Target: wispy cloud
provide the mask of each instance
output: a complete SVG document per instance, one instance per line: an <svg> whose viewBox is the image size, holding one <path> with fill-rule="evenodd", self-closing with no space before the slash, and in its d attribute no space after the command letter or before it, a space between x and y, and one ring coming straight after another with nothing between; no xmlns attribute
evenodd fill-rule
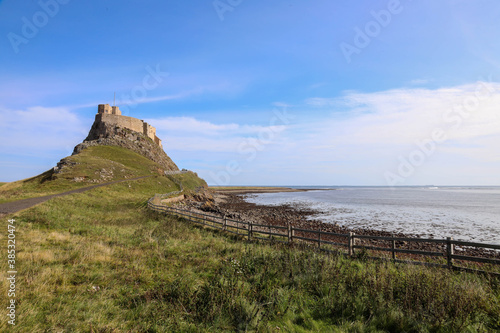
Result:
<svg viewBox="0 0 500 333"><path fill-rule="evenodd" d="M438 145L435 158L429 160L425 167L418 171L415 178L425 181L426 177L431 178L443 172L443 162L461 159L461 167L447 171L447 179L454 178L457 184L471 178L473 174L467 174L475 165L500 160L495 152L500 148L500 113L497 108L500 103L500 83L477 82L472 84L436 89L397 89L372 93L347 92L343 97L329 98L310 98L305 101L305 107L330 111L330 115L312 123L302 125L308 135L297 139L297 155L308 156L307 161L321 161L343 173L341 165L346 165L352 170L348 173L350 179L361 179L365 175L370 175L372 181L383 185L382 176L385 170L392 168L397 162L399 157L418 149L418 144L430 139L434 130L438 129L444 133L446 140ZM500 176L492 175L496 182L500 184Z"/></svg>
<svg viewBox="0 0 500 333"><path fill-rule="evenodd" d="M500 134L500 114L497 109L500 102L500 84L496 83L477 82L472 84L449 88L433 89L400 89L374 93L350 93L342 99L352 115L340 123L330 124L342 128L348 141L366 144L411 144L416 140L426 138L432 129L439 127L447 131L449 140L472 139L494 134ZM475 96L485 96L480 99Z"/></svg>
<svg viewBox="0 0 500 333"><path fill-rule="evenodd" d="M434 80L428 79L414 79L410 81L410 85L424 85L429 83L433 81Z"/></svg>
<svg viewBox="0 0 500 333"><path fill-rule="evenodd" d="M236 152L239 144L245 140L252 137L257 138L263 133L280 133L286 130L287 125L270 125L266 126L245 124L229 123L216 124L208 121L197 119L193 117L166 117L168 118L150 119L146 119L147 122L153 124L157 129L158 135L167 139L169 149L179 150L225 152L232 153Z"/></svg>
<svg viewBox="0 0 500 333"><path fill-rule="evenodd" d="M200 87L195 89L174 94L169 94L161 95L146 97L138 99L131 100L130 97L127 99L122 99L119 97L117 97L116 104L120 107L126 107L131 105L135 106L143 104L165 101L180 100L184 99L207 92L207 88ZM95 107L100 104L105 103L101 100L99 101L87 102L79 104L61 106L61 108L65 108L71 110L92 107Z"/></svg>
<svg viewBox="0 0 500 333"><path fill-rule="evenodd" d="M13 110L4 108L0 108L0 149L5 152L30 152L42 154L46 151L53 151L59 149L69 149L80 141L84 137L88 130L82 123L76 114L65 108L49 108L37 106L21 110Z"/></svg>

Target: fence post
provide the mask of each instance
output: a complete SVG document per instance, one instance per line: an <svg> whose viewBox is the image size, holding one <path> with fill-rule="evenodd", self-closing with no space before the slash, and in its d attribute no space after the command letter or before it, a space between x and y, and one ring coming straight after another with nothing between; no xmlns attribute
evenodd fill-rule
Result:
<svg viewBox="0 0 500 333"><path fill-rule="evenodd" d="M223 230L226 231L227 231L227 221L226 217L224 217L223 224Z"/></svg>
<svg viewBox="0 0 500 333"><path fill-rule="evenodd" d="M355 246L354 235L356 235L352 232L349 232L348 237L348 252L349 256L353 256L354 252L354 244Z"/></svg>
<svg viewBox="0 0 500 333"><path fill-rule="evenodd" d="M321 249L321 228L319 229L318 238L318 249Z"/></svg>
<svg viewBox="0 0 500 333"><path fill-rule="evenodd" d="M295 230L293 226L294 225L289 224L289 243L293 243L294 242Z"/></svg>
<svg viewBox="0 0 500 333"><path fill-rule="evenodd" d="M454 239L451 237L447 237L447 264L449 268L453 268L453 262L454 248L452 241Z"/></svg>
<svg viewBox="0 0 500 333"><path fill-rule="evenodd" d="M396 260L396 255L395 248L396 248L395 244L395 240L393 238L391 241L392 255L392 259L395 260ZM393 236L394 238L394 235Z"/></svg>
<svg viewBox="0 0 500 333"><path fill-rule="evenodd" d="M251 221L249 221L248 224L248 240L252 240L251 239L253 235L253 226Z"/></svg>

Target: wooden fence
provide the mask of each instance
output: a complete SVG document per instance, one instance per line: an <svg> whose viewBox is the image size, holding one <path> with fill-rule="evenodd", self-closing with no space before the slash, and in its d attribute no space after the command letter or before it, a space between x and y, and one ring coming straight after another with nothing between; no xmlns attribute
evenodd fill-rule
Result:
<svg viewBox="0 0 500 333"><path fill-rule="evenodd" d="M148 202L148 207L153 210L179 216L194 223L218 229L248 238L278 242L289 243L300 241L307 244L311 244L324 251L341 253L349 256L364 255L366 258L439 267L446 267L452 269L489 274L500 277L499 269L495 272L478 269L477 264L473 268L456 265L469 262L476 263L483 266L488 265L500 265L500 245L453 240L452 238L442 239L417 238L358 235L351 232L347 234L340 234L316 230L303 229L290 226L282 226L259 224L231 219L209 214L199 213L163 205L156 205L152 197ZM489 249L492 254L490 258L460 255L454 253L458 246L479 249ZM397 246L402 244L406 245L415 243L432 244L443 251L435 251L408 249L404 249ZM381 256L368 256L368 250ZM398 258L398 254L406 255L404 260ZM381 246L380 243L390 243L388 247ZM426 261L417 260L423 257ZM383 256L384 252L390 256Z"/></svg>

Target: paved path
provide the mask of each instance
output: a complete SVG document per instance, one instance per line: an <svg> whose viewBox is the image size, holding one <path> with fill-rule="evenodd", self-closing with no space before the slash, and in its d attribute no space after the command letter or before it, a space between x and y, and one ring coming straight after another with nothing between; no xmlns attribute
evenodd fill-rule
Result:
<svg viewBox="0 0 500 333"><path fill-rule="evenodd" d="M76 193L80 193L96 188L122 182L131 181L147 178L153 176L144 176L140 177L123 180L120 180L91 186L77 189L61 193L45 196L20 200L17 201L0 204L0 216L3 215L10 214L32 207L36 205L47 201L53 198L72 194Z"/></svg>

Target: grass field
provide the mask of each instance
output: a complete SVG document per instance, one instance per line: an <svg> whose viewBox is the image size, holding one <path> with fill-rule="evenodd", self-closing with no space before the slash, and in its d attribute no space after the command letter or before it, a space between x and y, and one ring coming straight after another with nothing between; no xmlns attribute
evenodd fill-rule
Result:
<svg viewBox="0 0 500 333"><path fill-rule="evenodd" d="M5 231L8 218L16 219L16 327L9 326L5 315L0 320L0 331L19 332L212 332L217 331L310 332L489 332L500 330L500 283L495 279L440 269L376 262L318 253L311 249L299 249L283 245L252 243L211 230L196 227L176 218L163 216L147 210L147 200L156 193L165 193L178 190L178 186L166 176L158 176L101 187L87 192L57 198L17 214L4 217ZM120 177L154 174L156 166L127 159L128 153L103 149L92 153L92 162L80 160L93 168L105 160L120 161ZM45 183L24 184L17 189L24 195L34 195L56 190L63 180L58 186ZM207 184L192 173L173 176L182 180L187 192ZM0 294L5 307L7 303L7 259L0 261ZM72 178L89 170L68 170L67 184ZM0 232L0 244L7 244L7 232Z"/></svg>
<svg viewBox="0 0 500 333"><path fill-rule="evenodd" d="M473 275L452 273L446 270L347 259L340 256L327 256L314 251L293 249L286 246L251 243L197 227L171 217L162 216L147 210L146 201L154 193L165 193L176 186L166 178L158 176L128 183L121 183L79 194L55 199L15 216L17 227L18 315L16 327L11 332L185 332L255 330L267 332L297 332L320 331L345 332L489 332L500 328L500 282ZM5 260L1 262L0 294L7 295ZM0 330L7 329L7 321L2 317ZM191 186L204 185L198 180L191 178ZM5 244L6 236L2 233L1 243Z"/></svg>

